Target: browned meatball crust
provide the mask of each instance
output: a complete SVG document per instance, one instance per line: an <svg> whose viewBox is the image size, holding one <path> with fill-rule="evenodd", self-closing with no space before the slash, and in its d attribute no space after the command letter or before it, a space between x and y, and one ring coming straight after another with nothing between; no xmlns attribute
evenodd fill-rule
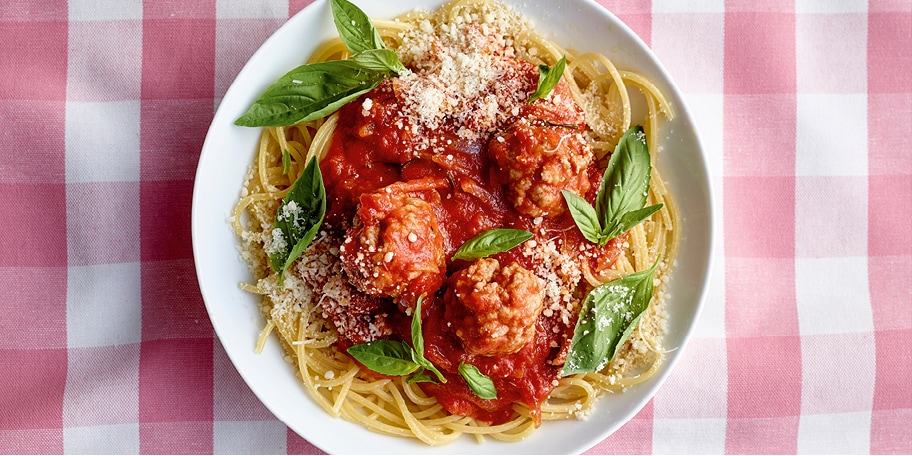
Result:
<svg viewBox="0 0 912 456"><path fill-rule="evenodd" d="M521 119L504 132L494 136L488 146L489 153L501 170L500 179L504 181L507 198L518 212L533 217L553 217L561 214L566 208L560 191L567 190L583 196L590 186L586 171L593 160L593 152L577 128Z"/></svg>
<svg viewBox="0 0 912 456"><path fill-rule="evenodd" d="M395 298L403 310L413 308L417 297L425 293L432 293L439 288L445 277L444 237L439 228L435 207L439 202L439 195L432 189L444 184L435 179L419 179L406 182L398 182L370 194L362 195L353 226L349 231L340 249L340 255L343 267L353 285L361 291L370 295Z"/></svg>
<svg viewBox="0 0 912 456"><path fill-rule="evenodd" d="M455 273L449 279L449 287L444 297L446 307L445 316L452 331L461 342L466 352L472 355L494 356L510 354L518 351L532 339L535 333L535 323L543 307L541 280L531 272L515 263L502 267L496 259L484 258L474 261L470 266Z"/></svg>

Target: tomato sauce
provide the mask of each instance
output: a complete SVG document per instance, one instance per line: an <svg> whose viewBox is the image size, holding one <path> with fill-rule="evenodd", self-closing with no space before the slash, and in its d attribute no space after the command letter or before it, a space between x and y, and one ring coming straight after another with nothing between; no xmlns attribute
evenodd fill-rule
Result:
<svg viewBox="0 0 912 456"><path fill-rule="evenodd" d="M455 133L456 127L451 125L417 135L404 118L397 117L397 100L390 90L382 86L340 109L337 129L321 167L328 196L327 224L341 238L357 212L360 195L377 191L395 182L429 178L443 180L448 184L435 190L439 195L439 204L434 207L443 241L447 275L467 266L468 262L450 260L454 252L468 239L488 229L510 227L532 231L538 243L558 239L563 251L583 251L587 246L568 211L555 217L535 218L518 213L505 197L503 171L497 168L487 154L487 138L469 142ZM575 315L566 321L557 313L542 312L535 321L535 336L518 352L502 356L469 355L463 348L445 317L444 285L424 299L422 322L426 357L448 378L446 383L420 383L423 389L434 396L451 413L469 416L495 424L503 423L514 415L513 403L528 405L536 424L540 423L540 406L556 385L575 325ZM473 365L492 379L498 392L496 400L481 399L471 392L456 370L461 360ZM622 236L603 249L597 250L588 259L595 267L605 267L613 262L626 238ZM516 248L493 256L501 262L514 262L534 272L538 266L535 259ZM393 317L394 338L411 342L409 328L410 316L400 312ZM587 198L592 201L598 189L602 171L594 162L586 171L590 183ZM369 112L363 108L366 98L371 98ZM341 345L351 345L343 339Z"/></svg>

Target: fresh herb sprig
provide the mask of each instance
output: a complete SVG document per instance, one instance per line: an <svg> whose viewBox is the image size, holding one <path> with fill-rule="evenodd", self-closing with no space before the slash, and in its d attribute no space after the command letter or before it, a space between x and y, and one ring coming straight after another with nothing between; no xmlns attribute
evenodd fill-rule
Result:
<svg viewBox="0 0 912 456"><path fill-rule="evenodd" d="M652 297L654 285L654 274L660 260L658 257L651 268L596 287L584 299L571 343L570 351L561 372L562 376L600 371L611 361L617 350L629 337L637 326Z"/></svg>
<svg viewBox="0 0 912 456"><path fill-rule="evenodd" d="M566 57L562 56L560 60L552 67L544 64L539 64L539 78L536 91L531 94L528 103L531 103L537 99L546 98L562 77L566 64Z"/></svg>
<svg viewBox="0 0 912 456"><path fill-rule="evenodd" d="M386 48L379 34L366 14L347 0L330 0L334 21L341 40L352 54L351 59L320 62L302 65L288 72L271 85L235 123L240 126L259 127L289 126L301 122L318 119L326 116L379 85L383 80L402 74L408 71L398 58L395 52Z"/></svg>
<svg viewBox="0 0 912 456"><path fill-rule="evenodd" d="M436 366L424 357L424 342L421 323L421 308L423 295L417 301L411 321L411 332L413 348L405 342L384 339L355 345L347 349L348 353L368 369L385 375L396 376L409 375L408 383L423 382L446 383L447 379ZM491 399L496 398L497 392L493 382L490 378L479 371L477 367L461 361L457 370L472 392L482 399Z"/></svg>
<svg viewBox="0 0 912 456"><path fill-rule="evenodd" d="M642 127L636 125L625 132L615 149L604 172L600 188L597 194L594 208L583 198L568 190L561 191L576 224L585 238L601 247L605 246L610 240L624 233L662 208L662 203L645 207L651 178L651 164L648 148Z"/></svg>
<svg viewBox="0 0 912 456"><path fill-rule="evenodd" d="M440 371L428 360L424 357L424 344L422 326L422 312L421 308L423 299L423 296L420 296L417 301L412 318L411 327L411 333L414 350L412 351L413 359L420 367L433 373L441 383L446 383L446 379ZM419 377L414 379L414 381L423 380Z"/></svg>
<svg viewBox="0 0 912 456"><path fill-rule="evenodd" d="M526 241L532 237L533 233L525 230L508 228L497 228L489 230L483 232L470 239L457 249L452 258L454 260L472 260L507 251Z"/></svg>
<svg viewBox="0 0 912 456"><path fill-rule="evenodd" d="M408 375L418 370L420 366L413 360L413 350L406 342L393 340L382 339L352 346L346 350L351 356L370 369L381 374L395 376Z"/></svg>
<svg viewBox="0 0 912 456"><path fill-rule="evenodd" d="M367 15L355 5L346 0L329 0L334 22L341 39L351 53L355 54L372 49L387 49L380 36Z"/></svg>
<svg viewBox="0 0 912 456"><path fill-rule="evenodd" d="M440 371L428 360L424 356L424 344L421 326L421 308L423 296L417 299L411 323L412 347L403 341L381 340L363 343L348 348L347 352L359 362L370 370L386 375L399 376L412 374L408 381L413 382L426 381L446 383L446 379ZM434 376L426 375L426 370L432 372Z"/></svg>
<svg viewBox="0 0 912 456"><path fill-rule="evenodd" d="M491 378L484 374L475 366L461 361L457 369L460 375L465 381L470 390L477 396L482 399L496 399L498 394L497 390Z"/></svg>
<svg viewBox="0 0 912 456"><path fill-rule="evenodd" d="M312 158L301 175L296 181L281 202L276 214L272 235L273 240L269 255L271 265L278 274L279 286L284 288L284 272L307 248L316 236L325 215L327 198L321 172L316 158Z"/></svg>

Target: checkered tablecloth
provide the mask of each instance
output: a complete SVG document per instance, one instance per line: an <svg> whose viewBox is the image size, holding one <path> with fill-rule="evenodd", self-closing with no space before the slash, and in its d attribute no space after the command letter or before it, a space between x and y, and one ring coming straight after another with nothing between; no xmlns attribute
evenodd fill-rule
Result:
<svg viewBox="0 0 912 456"><path fill-rule="evenodd" d="M707 150L717 203L717 248L710 292L694 338L660 392L634 419L590 451L600 453L912 453L912 0L607 0L601 2L632 27L651 46L685 93ZM243 383L213 333L195 277L190 238L191 192L201 145L221 96L248 57L289 17L309 0L3 0L0 4L0 453L311 453L320 451L273 417Z"/></svg>

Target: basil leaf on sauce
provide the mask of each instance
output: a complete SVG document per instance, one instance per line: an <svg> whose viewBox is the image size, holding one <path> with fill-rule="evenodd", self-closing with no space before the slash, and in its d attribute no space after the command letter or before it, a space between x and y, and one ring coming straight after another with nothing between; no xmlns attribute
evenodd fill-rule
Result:
<svg viewBox="0 0 912 456"><path fill-rule="evenodd" d="M554 87L560 80L565 69L566 63L566 59L564 55L552 68L544 64L539 64L539 77L537 89L533 92L528 101L530 103L538 99L546 98Z"/></svg>
<svg viewBox="0 0 912 456"><path fill-rule="evenodd" d="M400 61L397 54L393 51L388 49L370 49L353 55L352 60L367 70L379 72L392 72L399 74L407 70L405 66Z"/></svg>
<svg viewBox="0 0 912 456"><path fill-rule="evenodd" d="M484 399L493 399L497 398L497 391L493 381L479 370L476 366L460 361L458 368L458 372L466 382L470 390L478 397Z"/></svg>
<svg viewBox="0 0 912 456"><path fill-rule="evenodd" d="M349 60L336 60L302 65L290 71L269 87L235 123L240 126L257 127L265 126L272 127L293 125L297 123L322 118L334 112L349 102L371 90L393 74L391 71L380 72L368 69L356 62Z"/></svg>
<svg viewBox="0 0 912 456"><path fill-rule="evenodd" d="M284 272L303 252L310 244L321 226L326 210L326 193L318 163L314 156L308 164L303 173L297 180L283 199L277 211L274 224L272 245L269 252L270 262L274 270L278 272L279 278L279 286L284 288Z"/></svg>
<svg viewBox="0 0 912 456"><path fill-rule="evenodd" d="M335 25L341 39L352 54L374 49L386 49L381 37L367 15L359 8L347 0L329 0Z"/></svg>
<svg viewBox="0 0 912 456"><path fill-rule="evenodd" d="M479 234L465 242L453 255L452 260L471 260L485 257L490 255L507 251L530 239L534 234L526 230L507 228L498 228L486 231Z"/></svg>
<svg viewBox="0 0 912 456"><path fill-rule="evenodd" d="M414 373L406 380L409 384L425 382L439 384L435 376L428 373L427 369L422 369Z"/></svg>
<svg viewBox="0 0 912 456"><path fill-rule="evenodd" d="M600 371L611 361L617 350L629 337L638 324L643 313L648 308L653 292L654 273L660 260L659 257L650 269L637 272L617 280L603 284L591 290L584 300L574 332L567 360L561 372L562 377L580 373Z"/></svg>
<svg viewBox="0 0 912 456"><path fill-rule="evenodd" d="M412 360L412 349L404 342L383 339L351 346L347 349L348 353L359 362L371 370L386 375L396 376L407 375L419 369L419 365Z"/></svg>
<svg viewBox="0 0 912 456"><path fill-rule="evenodd" d="M435 374L437 380L443 383L447 381L441 372L428 360L423 356L424 344L421 326L421 305L424 298L423 294L417 301L412 318L411 331L413 348L404 342L384 339L352 346L346 351L367 368L385 375L401 376L416 373L406 380L410 383L427 381L436 382L426 371L430 371Z"/></svg>
<svg viewBox="0 0 912 456"><path fill-rule="evenodd" d="M440 371L428 360L424 356L424 345L421 321L422 316L421 307L424 295L418 298L412 317L411 326L412 343L414 348L413 353L413 360L420 366L434 373L440 382L446 383L446 379Z"/></svg>
<svg viewBox="0 0 912 456"><path fill-rule="evenodd" d="M615 149L604 172L600 188L597 194L594 208L581 197L565 190L562 193L573 218L584 237L602 248L610 240L624 233L662 208L662 203L645 207L651 178L651 161L642 126L634 126L625 132Z"/></svg>

